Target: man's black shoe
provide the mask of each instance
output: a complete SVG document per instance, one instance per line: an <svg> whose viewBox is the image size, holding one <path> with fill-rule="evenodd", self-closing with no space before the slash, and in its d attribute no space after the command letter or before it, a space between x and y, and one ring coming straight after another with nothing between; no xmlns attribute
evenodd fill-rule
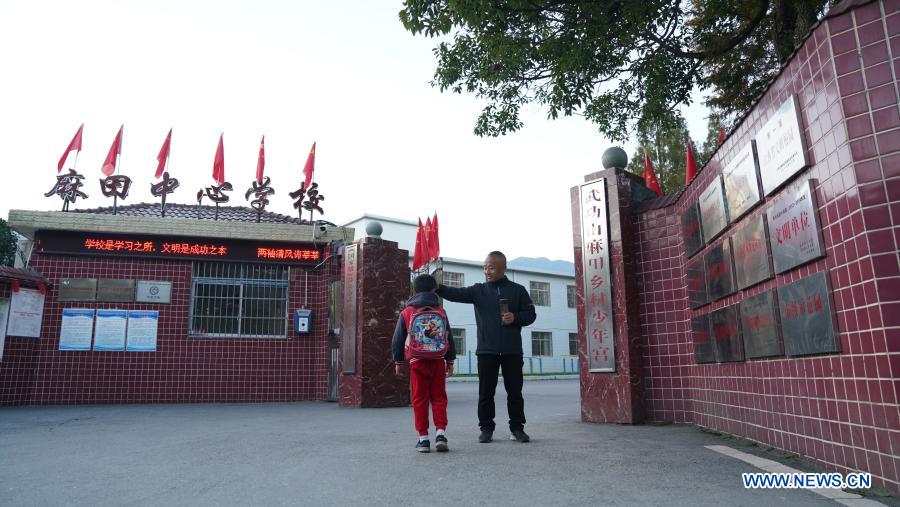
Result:
<svg viewBox="0 0 900 507"><path fill-rule="evenodd" d="M437 435L435 439L435 447L438 452L446 452L449 450L448 446L448 442L447 438L443 435Z"/></svg>
<svg viewBox="0 0 900 507"><path fill-rule="evenodd" d="M520 430L511 430L510 440L514 440L523 443L529 442L530 438L523 430L519 429Z"/></svg>
<svg viewBox="0 0 900 507"><path fill-rule="evenodd" d="M416 451L423 453L429 453L431 449L430 448L430 441L428 440L422 440L417 442L416 447L415 446Z"/></svg>
<svg viewBox="0 0 900 507"><path fill-rule="evenodd" d="M488 443L492 441L493 430L482 430L480 434L478 439L479 443Z"/></svg>

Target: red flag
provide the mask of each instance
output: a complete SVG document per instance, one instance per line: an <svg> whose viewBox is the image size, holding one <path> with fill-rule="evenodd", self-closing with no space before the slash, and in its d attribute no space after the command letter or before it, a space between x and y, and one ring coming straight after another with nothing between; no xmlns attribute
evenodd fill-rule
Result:
<svg viewBox="0 0 900 507"><path fill-rule="evenodd" d="M119 130L112 144L105 160L101 168L102 173L107 176L111 176L115 172L118 158L121 152L121 148L124 125L122 125Z"/></svg>
<svg viewBox="0 0 900 507"><path fill-rule="evenodd" d="M690 182L695 176L697 172L697 168L690 140L686 140L686 168L685 185L689 184Z"/></svg>
<svg viewBox="0 0 900 507"><path fill-rule="evenodd" d="M426 263L426 253L424 249L424 229L420 219L419 219L415 246L412 267L413 271L417 270Z"/></svg>
<svg viewBox="0 0 900 507"><path fill-rule="evenodd" d="M725 141L726 135L724 129L725 128L720 127L718 137L718 144L720 145Z"/></svg>
<svg viewBox="0 0 900 507"><path fill-rule="evenodd" d="M656 192L658 196L662 196L663 194L659 183L654 171L653 166L648 154L645 153L645 157L644 161L645 169L643 176L646 186L650 189Z"/></svg>
<svg viewBox="0 0 900 507"><path fill-rule="evenodd" d="M429 254L429 258L437 260L440 256L439 233L438 219L435 212L431 225L431 235L428 239Z"/></svg>
<svg viewBox="0 0 900 507"><path fill-rule="evenodd" d="M262 184L263 175L265 166L264 136L262 136L261 142L259 150L258 161L256 173L256 179L258 184Z"/></svg>
<svg viewBox="0 0 900 507"><path fill-rule="evenodd" d="M430 254L431 253L430 242L432 234L432 224L429 216L426 220L423 236L423 252L427 263L432 258Z"/></svg>
<svg viewBox="0 0 900 507"><path fill-rule="evenodd" d="M67 158L71 151L75 150L76 152L80 152L82 148L82 142L83 128L84 124L81 124L73 138L70 142L62 156L59 161L58 166L58 173L60 172Z"/></svg>
<svg viewBox="0 0 900 507"><path fill-rule="evenodd" d="M221 185L225 181L224 170L224 154L223 133L221 133L214 160L213 171L212 175L217 184Z"/></svg>
<svg viewBox="0 0 900 507"><path fill-rule="evenodd" d="M308 158L304 167L303 172L305 176L304 188L309 189L312 181L314 169L315 162L315 158L316 142L314 142L308 156Z"/></svg>
<svg viewBox="0 0 900 507"><path fill-rule="evenodd" d="M163 173L169 156L172 131L171 127L167 135L157 157L158 162L158 166L155 173L155 178L160 178Z"/></svg>

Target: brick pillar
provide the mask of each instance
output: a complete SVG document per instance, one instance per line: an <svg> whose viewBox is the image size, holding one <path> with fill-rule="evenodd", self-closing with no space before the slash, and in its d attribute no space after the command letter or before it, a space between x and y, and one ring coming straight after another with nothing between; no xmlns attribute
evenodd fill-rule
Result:
<svg viewBox="0 0 900 507"><path fill-rule="evenodd" d="M639 423L644 420L643 385L640 344L639 303L636 284L636 236L632 222L631 209L636 196L644 197L647 190L640 178L618 169L608 169L585 176L585 183L601 178L606 180L609 228L609 251L615 350L615 372L589 372L585 323L585 283L583 272L580 187L571 188L573 226L574 256L578 294L577 303L581 404L581 417L584 422Z"/></svg>
<svg viewBox="0 0 900 507"><path fill-rule="evenodd" d="M339 402L341 406L362 408L407 406L410 402L408 376L398 377L394 375L394 365L391 350L391 340L399 314L409 296L410 286L410 274L407 251L399 249L397 243L368 236L346 247L344 259L344 285L345 303L343 311L342 338L340 369ZM348 300L355 295L355 301Z"/></svg>

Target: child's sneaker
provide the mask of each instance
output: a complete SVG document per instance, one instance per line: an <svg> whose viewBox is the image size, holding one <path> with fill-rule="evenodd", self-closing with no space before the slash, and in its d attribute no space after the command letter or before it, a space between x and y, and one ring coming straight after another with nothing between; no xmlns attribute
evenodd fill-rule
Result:
<svg viewBox="0 0 900 507"><path fill-rule="evenodd" d="M416 447L416 451L423 453L429 453L431 449L430 448L430 441L426 439L427 440L421 440L417 442Z"/></svg>
<svg viewBox="0 0 900 507"><path fill-rule="evenodd" d="M449 450L448 446L448 442L447 438L443 435L437 435L435 439L435 447L438 452L446 452Z"/></svg>

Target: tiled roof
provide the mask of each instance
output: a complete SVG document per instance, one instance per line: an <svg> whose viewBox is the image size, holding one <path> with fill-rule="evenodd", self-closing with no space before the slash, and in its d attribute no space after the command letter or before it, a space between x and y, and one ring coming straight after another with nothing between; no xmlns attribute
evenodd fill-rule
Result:
<svg viewBox="0 0 900 507"><path fill-rule="evenodd" d="M30 270L5 266L0 266L0 280L17 280L36 284L43 283L48 283L45 277L40 273Z"/></svg>
<svg viewBox="0 0 900 507"><path fill-rule="evenodd" d="M166 218L197 219L200 212L200 218L212 220L216 214L215 206L207 205L202 206L179 204L166 204ZM257 222L257 211L247 206L219 206L218 215L218 220L236 222ZM118 206L116 210L117 215L126 216L161 218L161 203L141 203L130 205ZM308 220L298 218L270 212L263 212L260 217L260 223L295 224L311 224ZM113 207L100 207L102 208L80 209L70 210L70 212L106 215L113 215Z"/></svg>

